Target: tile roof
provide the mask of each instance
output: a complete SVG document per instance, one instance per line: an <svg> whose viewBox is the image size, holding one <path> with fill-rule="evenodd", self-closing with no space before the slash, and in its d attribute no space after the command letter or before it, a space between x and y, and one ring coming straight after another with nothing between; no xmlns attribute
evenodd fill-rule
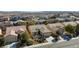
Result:
<svg viewBox="0 0 79 59"><path fill-rule="evenodd" d="M29 30L32 32L37 32L37 28L38 30L39 28L42 33L51 32L46 26L47 25L31 25L33 26L29 26Z"/></svg>
<svg viewBox="0 0 79 59"><path fill-rule="evenodd" d="M6 32L5 36L10 35L14 35L14 32L18 32L19 30L24 31L26 31L26 26L10 26L12 27L8 27L6 28Z"/></svg>

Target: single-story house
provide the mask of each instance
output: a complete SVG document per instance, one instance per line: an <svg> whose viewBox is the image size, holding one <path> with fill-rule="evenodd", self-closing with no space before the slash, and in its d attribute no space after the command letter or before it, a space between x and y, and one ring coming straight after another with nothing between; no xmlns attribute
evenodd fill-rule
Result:
<svg viewBox="0 0 79 59"><path fill-rule="evenodd" d="M67 17L71 15L68 13L63 13L59 15L61 16L59 17Z"/></svg>
<svg viewBox="0 0 79 59"><path fill-rule="evenodd" d="M61 21L65 21L65 18L56 18L56 20Z"/></svg>
<svg viewBox="0 0 79 59"><path fill-rule="evenodd" d="M10 19L10 17L8 16L0 16L0 21L9 21Z"/></svg>
<svg viewBox="0 0 79 59"><path fill-rule="evenodd" d="M69 17L73 18L77 18L75 16L72 15Z"/></svg>
<svg viewBox="0 0 79 59"><path fill-rule="evenodd" d="M43 22L47 21L44 19L34 19L32 20L36 22L36 24L43 24Z"/></svg>
<svg viewBox="0 0 79 59"><path fill-rule="evenodd" d="M19 33L26 31L26 26L10 26L12 27L7 27L6 30L6 34L4 35L5 43L6 44L10 43L15 42L17 41L17 37Z"/></svg>
<svg viewBox="0 0 79 59"><path fill-rule="evenodd" d="M47 19L48 23L53 23L59 21L56 19L48 19L48 21Z"/></svg>
<svg viewBox="0 0 79 59"><path fill-rule="evenodd" d="M31 34L34 39L38 38L38 30L40 30L40 31L44 38L45 37L49 37L50 36L52 32L45 26L47 25L42 25L44 24L40 25L32 25L28 27L29 30Z"/></svg>
<svg viewBox="0 0 79 59"><path fill-rule="evenodd" d="M64 29L64 25L61 23L55 23L53 24L49 24L47 25L50 30L51 30L53 34L57 34L55 33L60 30L62 33Z"/></svg>
<svg viewBox="0 0 79 59"><path fill-rule="evenodd" d="M3 21L5 22L0 22L0 26L12 26L13 24L13 22L9 21Z"/></svg>

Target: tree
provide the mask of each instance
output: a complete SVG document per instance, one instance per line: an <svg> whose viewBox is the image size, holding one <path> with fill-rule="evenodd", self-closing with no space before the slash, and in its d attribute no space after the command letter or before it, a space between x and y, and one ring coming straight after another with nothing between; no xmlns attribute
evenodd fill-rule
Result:
<svg viewBox="0 0 79 59"><path fill-rule="evenodd" d="M29 40L30 38L27 32L25 32L21 34L21 43L24 44L28 45L28 46L33 44L31 40Z"/></svg>
<svg viewBox="0 0 79 59"><path fill-rule="evenodd" d="M75 26L73 26L69 24L70 25L65 26L65 29L67 32L72 34L75 33Z"/></svg>

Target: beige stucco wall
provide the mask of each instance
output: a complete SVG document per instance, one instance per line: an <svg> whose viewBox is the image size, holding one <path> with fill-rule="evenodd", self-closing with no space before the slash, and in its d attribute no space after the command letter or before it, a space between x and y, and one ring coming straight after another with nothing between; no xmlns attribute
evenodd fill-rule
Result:
<svg viewBox="0 0 79 59"><path fill-rule="evenodd" d="M17 36L9 35L10 36L6 36L5 39L5 44L10 43L16 41L17 41Z"/></svg>

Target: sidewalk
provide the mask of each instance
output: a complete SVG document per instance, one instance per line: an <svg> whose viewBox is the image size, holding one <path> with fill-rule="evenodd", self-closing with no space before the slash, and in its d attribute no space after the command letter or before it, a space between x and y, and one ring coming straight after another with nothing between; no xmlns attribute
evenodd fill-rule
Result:
<svg viewBox="0 0 79 59"><path fill-rule="evenodd" d="M26 47L23 48L61 48L69 46L78 45L79 45L79 37L75 37L77 38L73 38L69 41L61 40L55 43L45 43L34 45Z"/></svg>

